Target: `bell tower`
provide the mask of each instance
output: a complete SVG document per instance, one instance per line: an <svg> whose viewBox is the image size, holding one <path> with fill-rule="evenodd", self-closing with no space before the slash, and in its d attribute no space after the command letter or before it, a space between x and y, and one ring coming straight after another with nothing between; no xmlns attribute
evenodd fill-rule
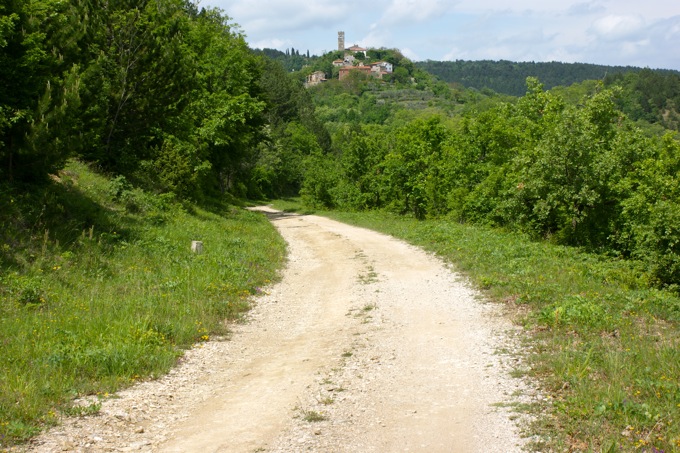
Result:
<svg viewBox="0 0 680 453"><path fill-rule="evenodd" d="M338 34L338 51L344 51L345 49L345 32L343 31L339 31Z"/></svg>

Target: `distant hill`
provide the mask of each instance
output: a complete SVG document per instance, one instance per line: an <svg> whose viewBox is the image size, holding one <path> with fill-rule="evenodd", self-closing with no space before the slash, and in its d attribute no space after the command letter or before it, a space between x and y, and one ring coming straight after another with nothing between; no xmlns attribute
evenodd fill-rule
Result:
<svg viewBox="0 0 680 453"><path fill-rule="evenodd" d="M436 61L429 60L422 62L415 62L416 66L427 71L448 83L458 83L468 88L474 88L480 90L487 88L496 92L520 97L526 93L525 79L530 76L537 77L547 90L556 86L568 86L588 80L600 80L609 75L642 71L643 68L628 66L610 66L580 63L542 62L514 62L502 60L498 61L485 60L477 61ZM654 70L654 72L680 74L678 71L666 70Z"/></svg>

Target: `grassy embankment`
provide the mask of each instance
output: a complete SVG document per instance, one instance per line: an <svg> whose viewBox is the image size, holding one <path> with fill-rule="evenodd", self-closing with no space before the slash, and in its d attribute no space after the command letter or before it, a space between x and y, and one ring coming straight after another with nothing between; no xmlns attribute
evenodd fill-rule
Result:
<svg viewBox="0 0 680 453"><path fill-rule="evenodd" d="M228 327L224 320L236 320L248 307L250 297L276 275L284 257L284 243L263 216L225 205L197 209L134 189L121 178L108 180L90 171L85 165L73 162L44 191L21 195L6 188L0 195L0 448L25 440L47 426L54 425L62 414L86 414L98 411L98 402L82 408L73 404L74 397L99 394L101 398L140 379L156 376L169 370L183 350L214 335L226 335ZM189 248L192 240L204 241L204 254L193 254Z"/></svg>
<svg viewBox="0 0 680 453"><path fill-rule="evenodd" d="M517 408L537 414L537 420L529 429L543 440L534 446L541 451L589 451L602 452L636 451L668 453L680 451L680 300L677 295L648 287L644 268L638 263L607 259L572 248L531 241L521 235L443 220L420 221L382 213L358 213L323 212L323 215L390 234L434 252L451 262L490 297L511 307L526 330L525 365L519 372L538 381L547 400L529 407ZM299 209L297 204L277 202L278 209Z"/></svg>

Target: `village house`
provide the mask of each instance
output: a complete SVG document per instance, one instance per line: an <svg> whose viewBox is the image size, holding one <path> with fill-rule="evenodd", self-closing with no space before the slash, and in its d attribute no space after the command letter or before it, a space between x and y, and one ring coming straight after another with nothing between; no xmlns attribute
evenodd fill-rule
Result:
<svg viewBox="0 0 680 453"><path fill-rule="evenodd" d="M342 80L348 76L351 71L358 71L367 75L382 79L384 75L393 73L393 66L390 62L383 61L367 64L358 64L354 55L361 53L366 59L367 53L367 49L356 45L356 44L348 48L344 48L344 44L345 34L341 30L338 34L338 45L340 51L345 50L344 59L337 59L332 62L333 66L339 68L339 79Z"/></svg>
<svg viewBox="0 0 680 453"><path fill-rule="evenodd" d="M376 76L373 71L371 66L360 65L358 66L346 66L339 69L339 80L343 80L349 75L351 71L355 71L363 73L363 74Z"/></svg>
<svg viewBox="0 0 680 453"><path fill-rule="evenodd" d="M354 66L352 65L344 65L339 68L339 79L342 80L348 76L351 70L358 71L382 80L384 75L393 73L393 64L382 61L363 65Z"/></svg>
<svg viewBox="0 0 680 453"><path fill-rule="evenodd" d="M380 68L385 73L392 73L393 71L393 66L390 62L381 61L379 62L371 63L371 66L376 66Z"/></svg>
<svg viewBox="0 0 680 453"><path fill-rule="evenodd" d="M355 44L354 46L353 46L346 50L352 53L361 53L365 56L364 57L366 56L367 49L361 47Z"/></svg>
<svg viewBox="0 0 680 453"><path fill-rule="evenodd" d="M345 54L344 59L338 59L333 61L333 66L337 67L350 66L354 65L354 64L356 60L354 56L348 53L349 54Z"/></svg>
<svg viewBox="0 0 680 453"><path fill-rule="evenodd" d="M305 83L305 87L315 86L327 81L326 76L326 74L322 71L316 71L311 74L307 76L307 79Z"/></svg>

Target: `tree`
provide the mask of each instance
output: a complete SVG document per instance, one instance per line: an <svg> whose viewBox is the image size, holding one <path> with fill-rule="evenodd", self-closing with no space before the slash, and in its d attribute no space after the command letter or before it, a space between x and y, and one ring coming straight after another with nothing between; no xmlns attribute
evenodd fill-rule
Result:
<svg viewBox="0 0 680 453"><path fill-rule="evenodd" d="M410 82L410 76L407 69L405 67L399 66L394 69L392 75L388 78L398 83L406 84Z"/></svg>
<svg viewBox="0 0 680 453"><path fill-rule="evenodd" d="M429 118L417 120L396 132L394 148L387 153L383 162L385 190L383 198L387 200L392 209L402 213L409 213L420 219L424 218L429 214L440 214L445 208L445 197L446 189L440 185L441 179L441 162L443 148L449 135L439 116L434 116Z"/></svg>
<svg viewBox="0 0 680 453"><path fill-rule="evenodd" d="M81 33L76 12L69 4L55 0L37 1L8 0L0 6L0 78L3 82L0 87L0 174L9 180L26 181L37 181L43 179L61 165L70 153L69 121L79 104L79 69L72 57L75 53L73 48Z"/></svg>
<svg viewBox="0 0 680 453"><path fill-rule="evenodd" d="M677 178L680 173L680 144L674 135L667 134L660 140L655 140L642 136L638 130L630 133L617 144L617 149L627 149L625 165L614 184L621 207L621 213L617 223L617 230L613 233L614 245L625 256L632 256L646 263L655 282L663 286L671 286L677 290L680 284L680 185Z"/></svg>
<svg viewBox="0 0 680 453"><path fill-rule="evenodd" d="M196 21L192 31L192 48L196 58L196 72L187 117L193 126L192 139L210 164L213 185L222 192L235 190L244 195L245 185L249 177L248 173L255 162L257 145L262 138L262 129L264 122L263 112L265 108L259 83L262 69L259 58L249 51L243 35L231 30L228 17L222 15L220 11L203 9Z"/></svg>
<svg viewBox="0 0 680 453"><path fill-rule="evenodd" d="M189 32L190 22L182 0L146 0L142 2L96 0L90 3L88 14L92 17L94 32L88 47L90 62L83 75L85 87L83 97L88 107L81 116L87 142L83 155L86 159L95 160L111 171L130 174L137 170L141 161L151 158L151 150L162 145L164 131L170 131L175 127L173 123L188 103L188 88L192 81L192 71L185 39Z"/></svg>
<svg viewBox="0 0 680 453"><path fill-rule="evenodd" d="M288 74L278 61L264 60L262 73L259 83L262 90L262 99L267 103L264 113L268 124L267 135L263 144L258 147L258 160L253 174L260 193L269 196L296 194L300 188L302 177L301 160L311 153L325 153L329 151L331 139L323 124L317 119L313 103L309 93L298 80Z"/></svg>

